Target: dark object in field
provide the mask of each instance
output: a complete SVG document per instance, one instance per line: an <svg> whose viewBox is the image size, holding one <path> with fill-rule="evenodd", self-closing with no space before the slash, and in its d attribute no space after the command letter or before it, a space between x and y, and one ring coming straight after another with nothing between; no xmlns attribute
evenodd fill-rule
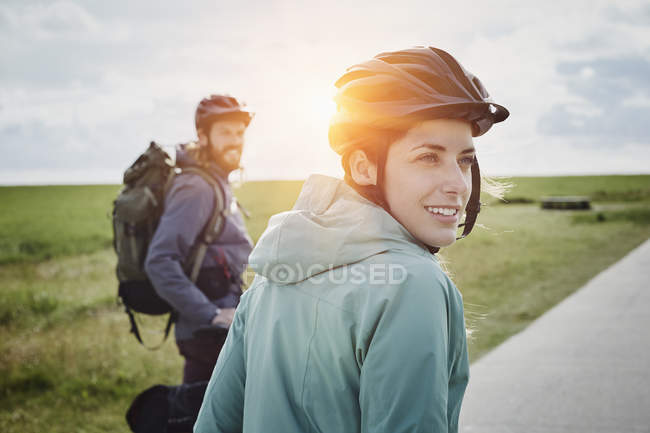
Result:
<svg viewBox="0 0 650 433"><path fill-rule="evenodd" d="M137 433L180 433L191 432L200 408L208 381L196 382L196 383L173 386L155 385L140 393L133 401L126 414L126 420L132 432Z"/></svg>
<svg viewBox="0 0 650 433"><path fill-rule="evenodd" d="M541 204L542 209L571 210L587 210L591 209L589 197L583 196L558 196L554 197L542 197Z"/></svg>
<svg viewBox="0 0 650 433"><path fill-rule="evenodd" d="M168 401L168 387L161 385L156 385L137 395L126 413L126 420L131 430L135 433L158 432L166 432L167 420L169 414Z"/></svg>
<svg viewBox="0 0 650 433"><path fill-rule="evenodd" d="M507 196L509 197L505 197L503 201L496 202L499 204L528 204L536 202L534 201L536 200L526 197L511 197Z"/></svg>

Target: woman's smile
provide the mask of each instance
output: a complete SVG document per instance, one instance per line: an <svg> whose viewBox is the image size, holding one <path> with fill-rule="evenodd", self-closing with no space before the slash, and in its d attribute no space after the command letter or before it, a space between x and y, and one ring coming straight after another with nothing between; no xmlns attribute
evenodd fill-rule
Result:
<svg viewBox="0 0 650 433"><path fill-rule="evenodd" d="M433 216L438 221L442 223L453 224L458 224L458 208L452 207L429 206L425 206L425 210Z"/></svg>

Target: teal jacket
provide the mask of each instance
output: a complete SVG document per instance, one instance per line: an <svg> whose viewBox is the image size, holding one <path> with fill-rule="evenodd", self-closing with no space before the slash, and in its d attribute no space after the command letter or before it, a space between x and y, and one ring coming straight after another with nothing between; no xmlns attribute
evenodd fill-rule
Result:
<svg viewBox="0 0 650 433"><path fill-rule="evenodd" d="M457 289L441 268L436 258L387 212L363 198L341 180L315 175L307 180L293 210L273 216L250 258L250 264L258 275L242 298L224 347L214 370L194 429L195 433L220 432L337 432L456 432L460 407L469 376L469 369L462 299Z"/></svg>

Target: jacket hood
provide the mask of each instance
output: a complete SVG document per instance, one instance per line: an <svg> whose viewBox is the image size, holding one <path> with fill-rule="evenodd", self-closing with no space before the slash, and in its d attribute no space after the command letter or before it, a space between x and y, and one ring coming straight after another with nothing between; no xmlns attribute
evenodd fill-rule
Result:
<svg viewBox="0 0 650 433"><path fill-rule="evenodd" d="M382 208L364 198L342 180L321 175L312 175L306 181L292 210L272 216L265 231L250 256L249 263L254 271L279 284L296 283L333 268L358 262L371 256L393 250L410 250L420 254L430 255L425 246L415 239L404 227Z"/></svg>
<svg viewBox="0 0 650 433"><path fill-rule="evenodd" d="M176 165L180 167L198 167L199 165L197 158L197 154L196 150L192 148L191 143L181 143L176 146Z"/></svg>

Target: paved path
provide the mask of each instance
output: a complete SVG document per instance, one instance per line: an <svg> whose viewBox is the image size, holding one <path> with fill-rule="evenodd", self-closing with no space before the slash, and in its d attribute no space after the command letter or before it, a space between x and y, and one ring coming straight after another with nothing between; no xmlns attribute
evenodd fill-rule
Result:
<svg viewBox="0 0 650 433"><path fill-rule="evenodd" d="M582 288L542 316L521 333L514 336L471 366L471 376L460 418L460 433L512 432L533 433L650 432L650 239L620 261L597 276Z"/></svg>

